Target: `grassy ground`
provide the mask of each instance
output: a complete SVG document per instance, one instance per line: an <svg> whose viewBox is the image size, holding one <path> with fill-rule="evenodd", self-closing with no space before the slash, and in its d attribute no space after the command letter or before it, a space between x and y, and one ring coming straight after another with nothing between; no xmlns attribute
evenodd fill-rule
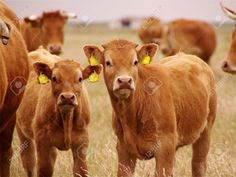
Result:
<svg viewBox="0 0 236 177"><path fill-rule="evenodd" d="M215 73L217 81L218 103L218 112L216 121L212 135L212 140L210 152L208 158L208 164L207 177L236 177L236 171L236 111L235 107L236 103L236 76L232 76L224 73L220 70L221 61L225 55L229 47L231 39L231 34L233 26L221 27L216 27L218 42L218 46L216 51L211 60L211 65ZM89 128L90 143L87 157L90 177L111 177L116 176L117 164L117 157L115 148L116 140L111 125L111 107L107 92L102 79L97 84L86 83L89 93L92 110L91 122ZM99 45L115 38L125 38L140 43L137 35L135 31L127 30L109 30L104 28L86 27L81 26L78 28L67 28L66 31L65 51L63 55L67 58L73 58L78 59L84 66L88 63L82 49L83 45L88 44L94 44ZM175 176L180 177L187 177L191 176L191 147L185 147L177 151L175 167ZM54 174L55 177L67 177L72 176L72 157L71 152L59 152L55 167ZM11 175L14 177L20 177L25 176L20 159L19 155L21 151L16 133L15 133L13 144L14 150L14 158L11 167ZM153 159L149 161L138 161L135 177L145 177L153 175L155 163ZM158 53L156 61L162 56Z"/></svg>

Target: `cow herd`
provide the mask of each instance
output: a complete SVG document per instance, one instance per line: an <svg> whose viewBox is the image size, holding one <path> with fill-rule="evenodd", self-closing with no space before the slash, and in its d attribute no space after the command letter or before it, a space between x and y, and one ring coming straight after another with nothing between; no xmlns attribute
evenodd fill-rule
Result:
<svg viewBox="0 0 236 177"><path fill-rule="evenodd" d="M118 160L117 177L133 177L137 160L146 160L154 158L156 162L155 177L173 177L174 160L177 149L186 145L192 145L192 177L206 177L207 157L210 146L212 128L216 117L217 100L216 85L214 74L209 64L210 58L216 46L216 36L214 30L208 23L194 20L181 19L170 22L165 30L160 20L153 17L144 20L138 32L143 45L138 45L125 39L119 39L113 40L101 46L85 45L83 49L89 64L85 69L75 59L68 59L58 56L62 51L64 36L63 28L68 18L76 18L75 14L62 11L45 12L39 16L30 16L21 21L16 15L4 2L0 0L0 156L0 177L9 177L12 152L11 144L15 127L21 144L27 142L27 146L20 154L23 166L27 176L49 177L53 176L54 166L58 150L71 150L73 155L73 176L88 177L88 172L85 149L89 146L88 126L91 115L89 104L89 95L83 81L87 79L94 82L99 78L99 74L103 72L104 81L110 98L113 111L112 116L112 124L117 140L117 152ZM225 72L236 73L236 29L232 36L232 42L226 59L221 66ZM157 64L150 64L158 50L158 45L165 56ZM236 12L221 5L222 9L231 19L236 20ZM147 90L147 81L153 84Z"/></svg>

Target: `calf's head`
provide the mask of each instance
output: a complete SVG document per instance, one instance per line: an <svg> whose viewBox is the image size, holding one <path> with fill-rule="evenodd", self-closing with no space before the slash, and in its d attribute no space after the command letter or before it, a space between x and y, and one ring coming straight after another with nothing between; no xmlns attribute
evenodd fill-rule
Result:
<svg viewBox="0 0 236 177"><path fill-rule="evenodd" d="M127 99L136 88L138 78L139 64L143 62L143 59L147 60L151 60L155 53L157 49L157 45L152 43L143 45L139 50L136 49L137 45L129 41L120 39L121 40L115 40L101 46L105 49L102 52L98 47L89 45L84 47L84 51L87 57L91 60L91 57L96 58L103 66L104 70L104 77L107 88L110 94L115 97L121 99Z"/></svg>
<svg viewBox="0 0 236 177"><path fill-rule="evenodd" d="M232 40L231 45L229 51L227 55L227 58L223 61L222 66L222 70L229 73L234 73L235 75L236 71L236 25L235 23L235 28L232 35ZM230 18L235 21L236 21L236 12L225 7L221 4L221 7L224 13Z"/></svg>
<svg viewBox="0 0 236 177"><path fill-rule="evenodd" d="M103 66L99 65L93 66L89 66L84 69L83 70L80 64L74 61L70 60L63 60L65 61L60 61L56 63L52 69L45 63L38 62L34 63L33 67L38 75L46 78L47 79L51 80L51 83L52 95L54 98L58 108L63 110L67 110L73 108L74 108L79 105L79 101L82 89L82 82L89 77L89 75L95 71L100 74L101 68Z"/></svg>
<svg viewBox="0 0 236 177"><path fill-rule="evenodd" d="M45 12L40 16L36 16L26 17L24 20L25 22L30 24L32 28L38 28L41 30L42 34L41 38L43 46L51 52L49 53L56 54L60 54L62 51L62 46L64 42L64 28L65 24L69 17L70 18L75 18L76 16L75 14L69 13L62 11L54 11L50 12Z"/></svg>

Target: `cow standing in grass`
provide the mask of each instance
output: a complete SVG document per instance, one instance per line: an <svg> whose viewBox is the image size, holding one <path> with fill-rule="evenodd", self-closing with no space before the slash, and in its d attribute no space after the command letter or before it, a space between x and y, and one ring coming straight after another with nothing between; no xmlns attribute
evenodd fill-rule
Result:
<svg viewBox="0 0 236 177"><path fill-rule="evenodd" d="M236 26L235 28L232 35L232 40L230 48L225 61L223 61L222 67L223 71L230 73L231 73L235 74L236 72ZM221 4L222 9L223 11L228 17L236 22L236 12L225 7Z"/></svg>
<svg viewBox="0 0 236 177"><path fill-rule="evenodd" d="M44 49L38 49L38 51L32 52L29 54L31 59L35 62L33 65L34 71L31 71L28 84L27 84L24 96L17 112L17 130L21 144L27 144L26 148L21 153L21 157L25 171L29 177L34 176L34 170L36 165L35 152L35 147L36 145L37 157L37 177L52 177L54 165L56 158L56 150L67 150L71 149L73 156L74 163L73 170L73 176L87 177L86 151L88 144L88 135L87 128L90 118L90 109L88 103L88 98L86 89L83 83L83 80L87 79L89 75L95 71L99 73L102 67L98 66L89 66L84 69L76 61L58 59L57 57L52 55Z"/></svg>
<svg viewBox="0 0 236 177"><path fill-rule="evenodd" d="M35 16L25 17L23 22L21 24L21 31L27 46L28 50L31 51L35 50L41 45L51 53L54 54L60 54L62 51L62 46L64 42L64 27L69 17L70 18L75 18L76 16L75 14L62 11L53 11L49 12L45 12L40 16Z"/></svg>
<svg viewBox="0 0 236 177"><path fill-rule="evenodd" d="M198 57L181 53L177 55L162 59L159 64L143 65L144 60L151 60L157 49L157 44L146 44L137 51L137 45L126 40L115 40L103 45L104 50L102 52L98 47L89 45L84 47L85 54L89 58L92 56L98 60L103 66L104 78L111 101L113 109L113 126L115 133L118 138L117 142L118 164L118 177L131 176L134 172L137 159L146 160L154 157L156 160L156 170L155 175L159 177L173 176L173 169L175 153L178 148L187 145L192 145L193 150L192 165L192 173L193 177L204 177L206 173L207 161L207 156L209 149L212 129L216 115L217 100L215 90L215 81L213 73L209 66Z"/></svg>
<svg viewBox="0 0 236 177"><path fill-rule="evenodd" d="M12 150L11 146L14 128L16 119L15 118L15 113L21 101L23 95L25 83L27 82L29 69L28 68L28 60L26 47L23 39L20 33L19 28L19 22L17 17L15 13L2 1L0 1L0 177L9 177L9 172L10 166L12 159Z"/></svg>

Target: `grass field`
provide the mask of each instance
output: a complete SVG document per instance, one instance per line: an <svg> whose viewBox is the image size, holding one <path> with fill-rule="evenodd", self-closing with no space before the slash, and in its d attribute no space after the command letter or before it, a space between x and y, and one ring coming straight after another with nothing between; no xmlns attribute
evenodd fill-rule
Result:
<svg viewBox="0 0 236 177"><path fill-rule="evenodd" d="M211 60L211 66L215 73L217 82L218 104L218 110L217 117L212 135L212 140L210 152L208 158L208 164L207 177L236 177L236 111L235 107L236 103L236 77L222 72L220 68L222 60L228 50L230 43L233 26L229 26L215 27L218 38L218 46ZM116 176L117 164L117 158L115 146L116 142L116 138L114 135L111 124L111 104L102 78L98 83L93 84L86 82L89 94L92 111L91 121L88 128L90 141L88 153L87 157L88 161L89 177L112 177ZM66 30L66 37L63 57L77 59L85 66L88 64L82 49L83 45L88 44L94 44L99 45L116 38L125 38L140 43L139 39L135 31L131 30L111 30L101 27L68 27ZM182 148L177 152L174 172L176 177L187 177L191 176L191 146ZM55 177L67 177L72 176L72 157L71 152L58 152L58 156L55 167L54 174ZM15 133L13 144L14 150L14 154L11 167L11 176L16 177L21 177L25 176L19 155L21 151L17 136ZM155 163L153 159L148 161L139 161L136 168L135 177L143 177L152 176L154 171ZM156 58L156 62L163 56L159 53Z"/></svg>

